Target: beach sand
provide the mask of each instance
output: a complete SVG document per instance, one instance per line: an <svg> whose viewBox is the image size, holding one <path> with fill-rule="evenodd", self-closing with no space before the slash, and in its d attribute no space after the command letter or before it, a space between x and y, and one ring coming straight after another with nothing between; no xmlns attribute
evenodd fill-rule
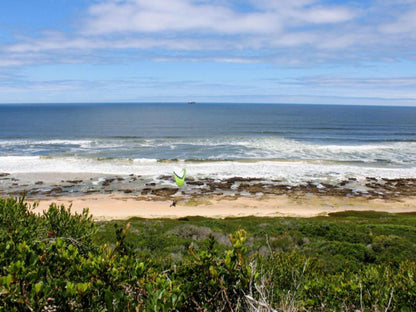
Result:
<svg viewBox="0 0 416 312"><path fill-rule="evenodd" d="M51 203L62 204L78 213L87 207L95 220L127 219L132 217L151 218L179 218L189 216L198 216L218 218L250 216L273 217L285 216L298 217L310 217L348 210L371 210L395 213L404 212L416 212L416 178L398 179L390 179L369 177L360 180L351 178L333 185L313 181L299 185L291 185L276 181L266 181L259 179L236 177L219 180L206 178L198 179L188 178L185 187L178 188L173 182L171 176L161 176L156 182L133 174L127 176L107 175L55 173L29 174L15 174L1 173L0 178L0 196L24 196L31 205L38 203L35 212L41 212L48 208ZM172 207L173 200L177 204Z"/></svg>
<svg viewBox="0 0 416 312"><path fill-rule="evenodd" d="M324 216L330 213L350 210L357 211L381 211L393 213L416 212L416 197L406 197L394 200L356 198L346 198L338 196L322 196L310 194L305 194L296 198L290 197L284 195L256 197L238 197L234 199L222 196L202 197L188 201L177 201L176 206L171 208L172 200L147 200L139 199L133 196L116 194L97 194L72 197L49 198L35 201L28 200L31 204L38 202L35 212L41 212L49 207L50 203L62 204L66 207L72 206L70 211L80 213L84 208L88 208L94 219L98 221L121 219L127 219L132 217L151 218L179 218L189 216L200 216L214 218L254 216L265 217L305 217Z"/></svg>

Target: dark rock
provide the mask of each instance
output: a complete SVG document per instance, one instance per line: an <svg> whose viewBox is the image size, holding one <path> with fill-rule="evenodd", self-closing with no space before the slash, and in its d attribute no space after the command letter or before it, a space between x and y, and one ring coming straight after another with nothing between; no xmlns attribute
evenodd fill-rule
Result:
<svg viewBox="0 0 416 312"><path fill-rule="evenodd" d="M116 179L114 178L107 178L102 184L102 186L108 186Z"/></svg>
<svg viewBox="0 0 416 312"><path fill-rule="evenodd" d="M78 184L83 182L83 180L67 180L66 182L73 184Z"/></svg>

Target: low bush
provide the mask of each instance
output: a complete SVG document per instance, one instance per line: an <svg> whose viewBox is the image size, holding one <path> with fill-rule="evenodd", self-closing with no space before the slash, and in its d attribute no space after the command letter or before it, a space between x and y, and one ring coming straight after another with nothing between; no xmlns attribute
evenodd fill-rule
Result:
<svg viewBox="0 0 416 312"><path fill-rule="evenodd" d="M315 219L247 218L220 220L190 217L185 220L153 220L133 219L128 222L115 222L95 224L86 209L80 214L72 213L69 207L52 205L41 215L34 214L31 207L24 202L24 198L0 198L0 308L6 311L400 311L414 311L416 300L416 263L413 252L415 231L411 227L413 222L408 215L406 229L402 234L396 232L400 216L391 215L392 224L378 218L368 218L362 222L352 222L349 215ZM173 251L183 251L179 261L167 256ZM360 241L356 235L349 233L357 228L366 234ZM232 230L228 244L223 243L224 230ZM383 224L387 226L386 235L379 235ZM181 247L174 246L176 239ZM186 225L182 234L181 225ZM377 236L372 230L377 227ZM243 230L245 224L250 231ZM261 248L267 252L256 252Z"/></svg>

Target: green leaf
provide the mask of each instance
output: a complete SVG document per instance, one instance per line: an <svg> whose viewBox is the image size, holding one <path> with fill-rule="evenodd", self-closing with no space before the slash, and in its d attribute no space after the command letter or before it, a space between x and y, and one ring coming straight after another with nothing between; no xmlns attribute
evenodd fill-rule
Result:
<svg viewBox="0 0 416 312"><path fill-rule="evenodd" d="M104 297L107 309L109 312L113 312L114 311L113 302L113 295L110 289L111 288L107 288L104 292Z"/></svg>
<svg viewBox="0 0 416 312"><path fill-rule="evenodd" d="M36 283L34 287L36 295L37 293L38 295L40 291L41 291L43 287L43 282L41 281L37 283Z"/></svg>

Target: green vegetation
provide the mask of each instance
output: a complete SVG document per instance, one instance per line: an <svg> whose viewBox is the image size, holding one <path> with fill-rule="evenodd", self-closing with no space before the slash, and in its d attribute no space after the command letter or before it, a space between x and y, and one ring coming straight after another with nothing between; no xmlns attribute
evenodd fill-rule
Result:
<svg viewBox="0 0 416 312"><path fill-rule="evenodd" d="M23 199L0 198L0 310L11 311L273 311L416 311L416 214L394 214L370 212L345 212L332 214L327 217L305 218L260 218L254 217L219 219L192 217L177 219L147 219L133 218L127 221L101 222L94 223L87 209L81 214L72 214L69 208L52 204L43 215L36 215Z"/></svg>

